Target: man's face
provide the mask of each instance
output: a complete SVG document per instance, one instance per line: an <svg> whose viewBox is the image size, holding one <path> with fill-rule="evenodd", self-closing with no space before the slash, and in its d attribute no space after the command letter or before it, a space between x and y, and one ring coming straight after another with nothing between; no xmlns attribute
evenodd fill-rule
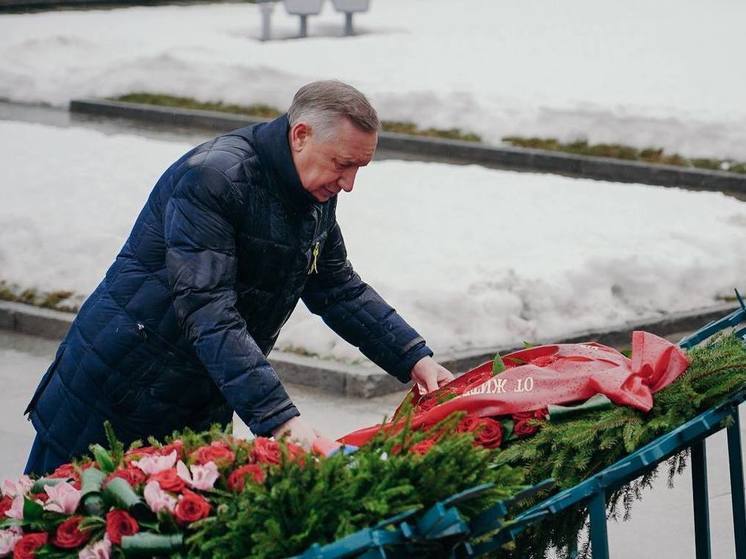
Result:
<svg viewBox="0 0 746 559"><path fill-rule="evenodd" d="M364 132L355 127L349 120L342 117L329 137L319 137L310 126L302 121L295 124L289 132L289 141L294 163L303 186L318 202L325 202L342 190L352 192L358 168L368 165L374 154L377 143L377 134L373 132Z"/></svg>

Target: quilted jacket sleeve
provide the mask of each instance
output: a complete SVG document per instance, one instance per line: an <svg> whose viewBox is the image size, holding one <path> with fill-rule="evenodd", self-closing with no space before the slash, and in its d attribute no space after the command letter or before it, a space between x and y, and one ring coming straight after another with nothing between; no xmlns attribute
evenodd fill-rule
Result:
<svg viewBox="0 0 746 559"><path fill-rule="evenodd" d="M348 260L345 245L339 226L335 223L329 234L318 262L318 273L310 276L302 297L304 302L311 312L320 315L324 322L348 342L360 348L361 352L383 369L403 382L411 380L411 368L422 358L433 354L421 336L371 287L360 279Z"/></svg>
<svg viewBox="0 0 746 559"><path fill-rule="evenodd" d="M236 308L236 294L234 288L236 273L235 225L240 205L232 184L220 171L203 166L188 170L179 181L167 206L164 217L167 271L177 317L207 371L233 409L256 435L270 435L272 430L299 413L291 401L276 374L247 330L246 324Z"/></svg>

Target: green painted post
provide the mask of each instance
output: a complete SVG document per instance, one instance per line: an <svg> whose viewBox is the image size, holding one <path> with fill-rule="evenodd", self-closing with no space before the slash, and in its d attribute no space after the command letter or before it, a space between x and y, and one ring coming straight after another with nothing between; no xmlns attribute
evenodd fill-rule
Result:
<svg viewBox="0 0 746 559"><path fill-rule="evenodd" d="M592 559L609 559L609 549L606 519L606 507L605 494L604 490L598 490L591 498L589 503L590 517L590 527Z"/></svg>
<svg viewBox="0 0 746 559"><path fill-rule="evenodd" d="M707 476L706 451L705 441L703 440L692 445L691 449L693 496L696 559L711 559L711 550L709 520Z"/></svg>
<svg viewBox="0 0 746 559"><path fill-rule="evenodd" d="M734 424L727 428L729 463L734 531L736 555L736 559L746 559L746 512L744 482L744 475L740 429L739 412L737 407L733 415Z"/></svg>

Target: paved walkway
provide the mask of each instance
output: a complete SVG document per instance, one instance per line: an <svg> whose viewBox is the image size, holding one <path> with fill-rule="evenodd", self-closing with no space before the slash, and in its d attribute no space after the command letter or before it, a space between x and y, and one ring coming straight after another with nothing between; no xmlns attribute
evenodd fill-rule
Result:
<svg viewBox="0 0 746 559"><path fill-rule="evenodd" d="M666 473L662 471L653 490L645 493L643 501L634 504L631 521L623 523L609 522L611 552L614 559L694 559L693 521L691 499L691 478L688 470L681 476L677 477L674 490L666 488ZM0 330L0 445L0 480L18 475L22 470L33 435L33 427L21 415L41 375L52 360L58 343ZM391 413L402 397L402 393L371 399L356 399L336 397L291 385L288 390L302 412L314 426L334 438L360 427L372 424L387 413ZM710 469L710 503L713 559L735 559L735 553L731 547L733 539L725 436L722 431L708 441L708 458ZM236 434L247 435L249 429L237 421ZM742 416L741 427L742 437L746 442L746 420ZM746 406L742 406L742 415L746 415Z"/></svg>
<svg viewBox="0 0 746 559"><path fill-rule="evenodd" d="M0 480L21 473L34 433L33 426L21 415L31 397L39 379L51 362L58 344L54 342L11 332L0 330L0 385L2 389L0 396L0 458ZM374 424L393 411L403 397L404 392L371 399L354 399L331 395L312 389L290 385L288 391L301 412L313 426L332 438L336 438L356 429ZM237 435L247 436L249 431L245 424L236 416L234 422Z"/></svg>

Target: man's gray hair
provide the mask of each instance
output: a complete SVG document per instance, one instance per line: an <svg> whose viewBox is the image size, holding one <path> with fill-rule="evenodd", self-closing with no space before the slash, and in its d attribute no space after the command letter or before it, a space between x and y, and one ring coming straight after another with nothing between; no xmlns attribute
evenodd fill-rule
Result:
<svg viewBox="0 0 746 559"><path fill-rule="evenodd" d="M288 119L291 127L301 121L308 123L314 132L326 139L332 135L341 118L346 118L361 131L374 133L379 130L380 124L376 111L362 93L353 87L340 81L334 80L326 80L312 82L301 87L297 92L288 111Z"/></svg>

